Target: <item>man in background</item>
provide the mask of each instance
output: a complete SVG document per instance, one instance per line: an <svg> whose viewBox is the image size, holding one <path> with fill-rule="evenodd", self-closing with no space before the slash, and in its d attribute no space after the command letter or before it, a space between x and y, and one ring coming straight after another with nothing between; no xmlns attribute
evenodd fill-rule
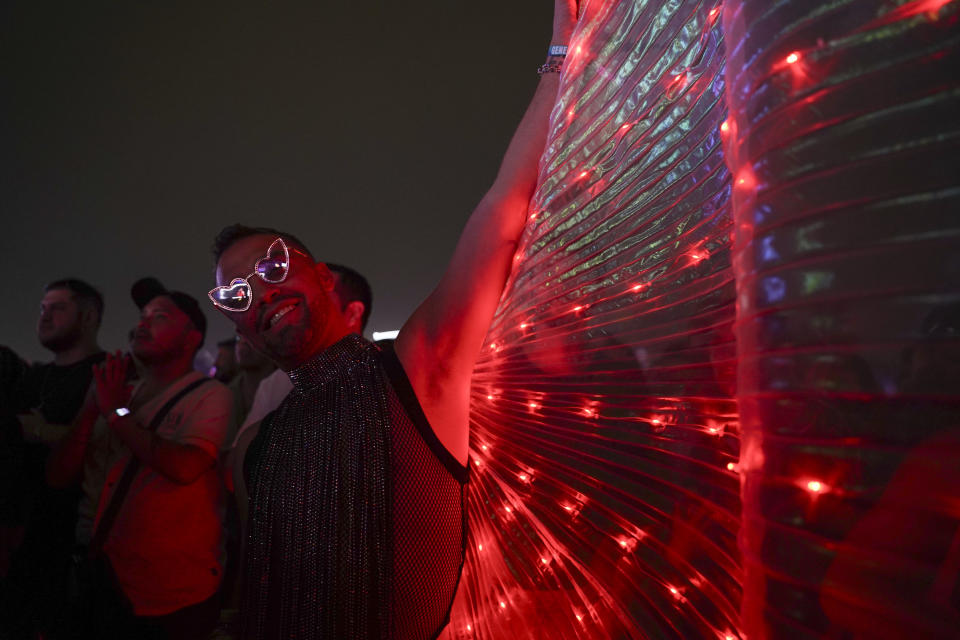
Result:
<svg viewBox="0 0 960 640"><path fill-rule="evenodd" d="M93 365L105 359L97 339L104 308L103 297L93 286L81 280L69 278L50 283L45 288L36 329L39 342L54 355L52 362L27 368L11 397L21 426L23 468L16 487L9 487L22 498L24 535L23 543L11 559L10 570L0 589L0 627L12 637L29 637L38 632L52 638L64 637L67 574L73 547L73 529L80 492L77 482L60 489L48 488L44 480L44 469L51 446L63 439L82 405L91 382Z"/></svg>
<svg viewBox="0 0 960 640"><path fill-rule="evenodd" d="M218 589L222 578L223 516L224 505L222 487L216 471L216 461L229 425L232 397L227 387L193 370L192 362L205 337L206 320L195 299L182 292L168 291L156 280L148 277L134 284L131 295L142 313L130 347L141 367L141 380L131 389L128 381L132 361L117 352L94 370L95 386L69 435L56 450L47 474L51 484L68 484L83 471L86 488L92 472L97 471L100 485L89 555L95 559L85 591L93 596L86 609L90 619L84 633L100 638L204 638L213 630L219 610Z"/></svg>
<svg viewBox="0 0 960 640"><path fill-rule="evenodd" d="M237 374L239 369L235 353L235 340L232 338L222 340L217 343L218 351L213 366L212 376L219 381L225 384L229 384Z"/></svg>

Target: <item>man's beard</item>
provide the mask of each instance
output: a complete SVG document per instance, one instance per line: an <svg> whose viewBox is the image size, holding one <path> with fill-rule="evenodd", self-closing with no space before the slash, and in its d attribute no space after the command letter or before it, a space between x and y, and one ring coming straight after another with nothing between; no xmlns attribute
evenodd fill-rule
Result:
<svg viewBox="0 0 960 640"><path fill-rule="evenodd" d="M41 345L54 353L60 353L76 346L80 341L82 337L82 332L80 323L75 323L61 332L46 338L40 338Z"/></svg>

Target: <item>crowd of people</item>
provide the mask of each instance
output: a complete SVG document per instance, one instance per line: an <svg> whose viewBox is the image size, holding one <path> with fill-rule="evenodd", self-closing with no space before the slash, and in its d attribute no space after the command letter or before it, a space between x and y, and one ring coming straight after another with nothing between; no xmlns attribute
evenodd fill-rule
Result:
<svg viewBox="0 0 960 640"><path fill-rule="evenodd" d="M194 370L195 355L205 342L207 321L198 301L186 293L167 290L153 277L132 284L131 297L141 314L125 353L107 355L97 341L105 303L97 288L81 280L68 278L49 283L43 291L36 329L38 342L54 356L50 363L29 364L2 346L2 482L0 486L0 638L146 637L209 637L219 626L221 635L231 637L235 610L239 607L241 513L246 514L246 491L233 495L241 455L264 419L293 389L289 377L240 335L219 341L216 365L207 373ZM361 335L371 311L372 293L367 280L352 268L330 264L335 284L331 294L353 333ZM110 376L122 379L123 404L147 429L121 424L102 383Z"/></svg>

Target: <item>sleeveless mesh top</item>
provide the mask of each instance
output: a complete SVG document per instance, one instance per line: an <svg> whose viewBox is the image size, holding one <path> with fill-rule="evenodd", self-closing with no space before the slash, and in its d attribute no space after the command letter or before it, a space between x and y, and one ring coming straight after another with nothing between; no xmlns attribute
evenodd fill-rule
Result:
<svg viewBox="0 0 960 640"><path fill-rule="evenodd" d="M468 471L439 442L426 419L391 345L382 349L352 334L290 374L295 388L277 410L266 417L243 462L250 503L241 626L242 638L413 639L435 638L446 624L465 558L466 518L464 491Z"/></svg>

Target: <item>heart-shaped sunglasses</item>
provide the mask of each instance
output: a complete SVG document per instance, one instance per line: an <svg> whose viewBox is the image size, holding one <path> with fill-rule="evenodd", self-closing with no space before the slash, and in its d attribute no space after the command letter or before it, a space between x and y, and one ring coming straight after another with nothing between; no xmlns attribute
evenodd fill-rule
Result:
<svg viewBox="0 0 960 640"><path fill-rule="evenodd" d="M208 296L215 306L226 311L239 312L246 311L252 304L252 288L249 281L254 275L258 276L265 282L272 284L278 284L285 280L289 272L290 252L284 240L278 237L271 243L266 255L255 263L253 272L243 278L235 278L227 285L216 287L208 292Z"/></svg>

